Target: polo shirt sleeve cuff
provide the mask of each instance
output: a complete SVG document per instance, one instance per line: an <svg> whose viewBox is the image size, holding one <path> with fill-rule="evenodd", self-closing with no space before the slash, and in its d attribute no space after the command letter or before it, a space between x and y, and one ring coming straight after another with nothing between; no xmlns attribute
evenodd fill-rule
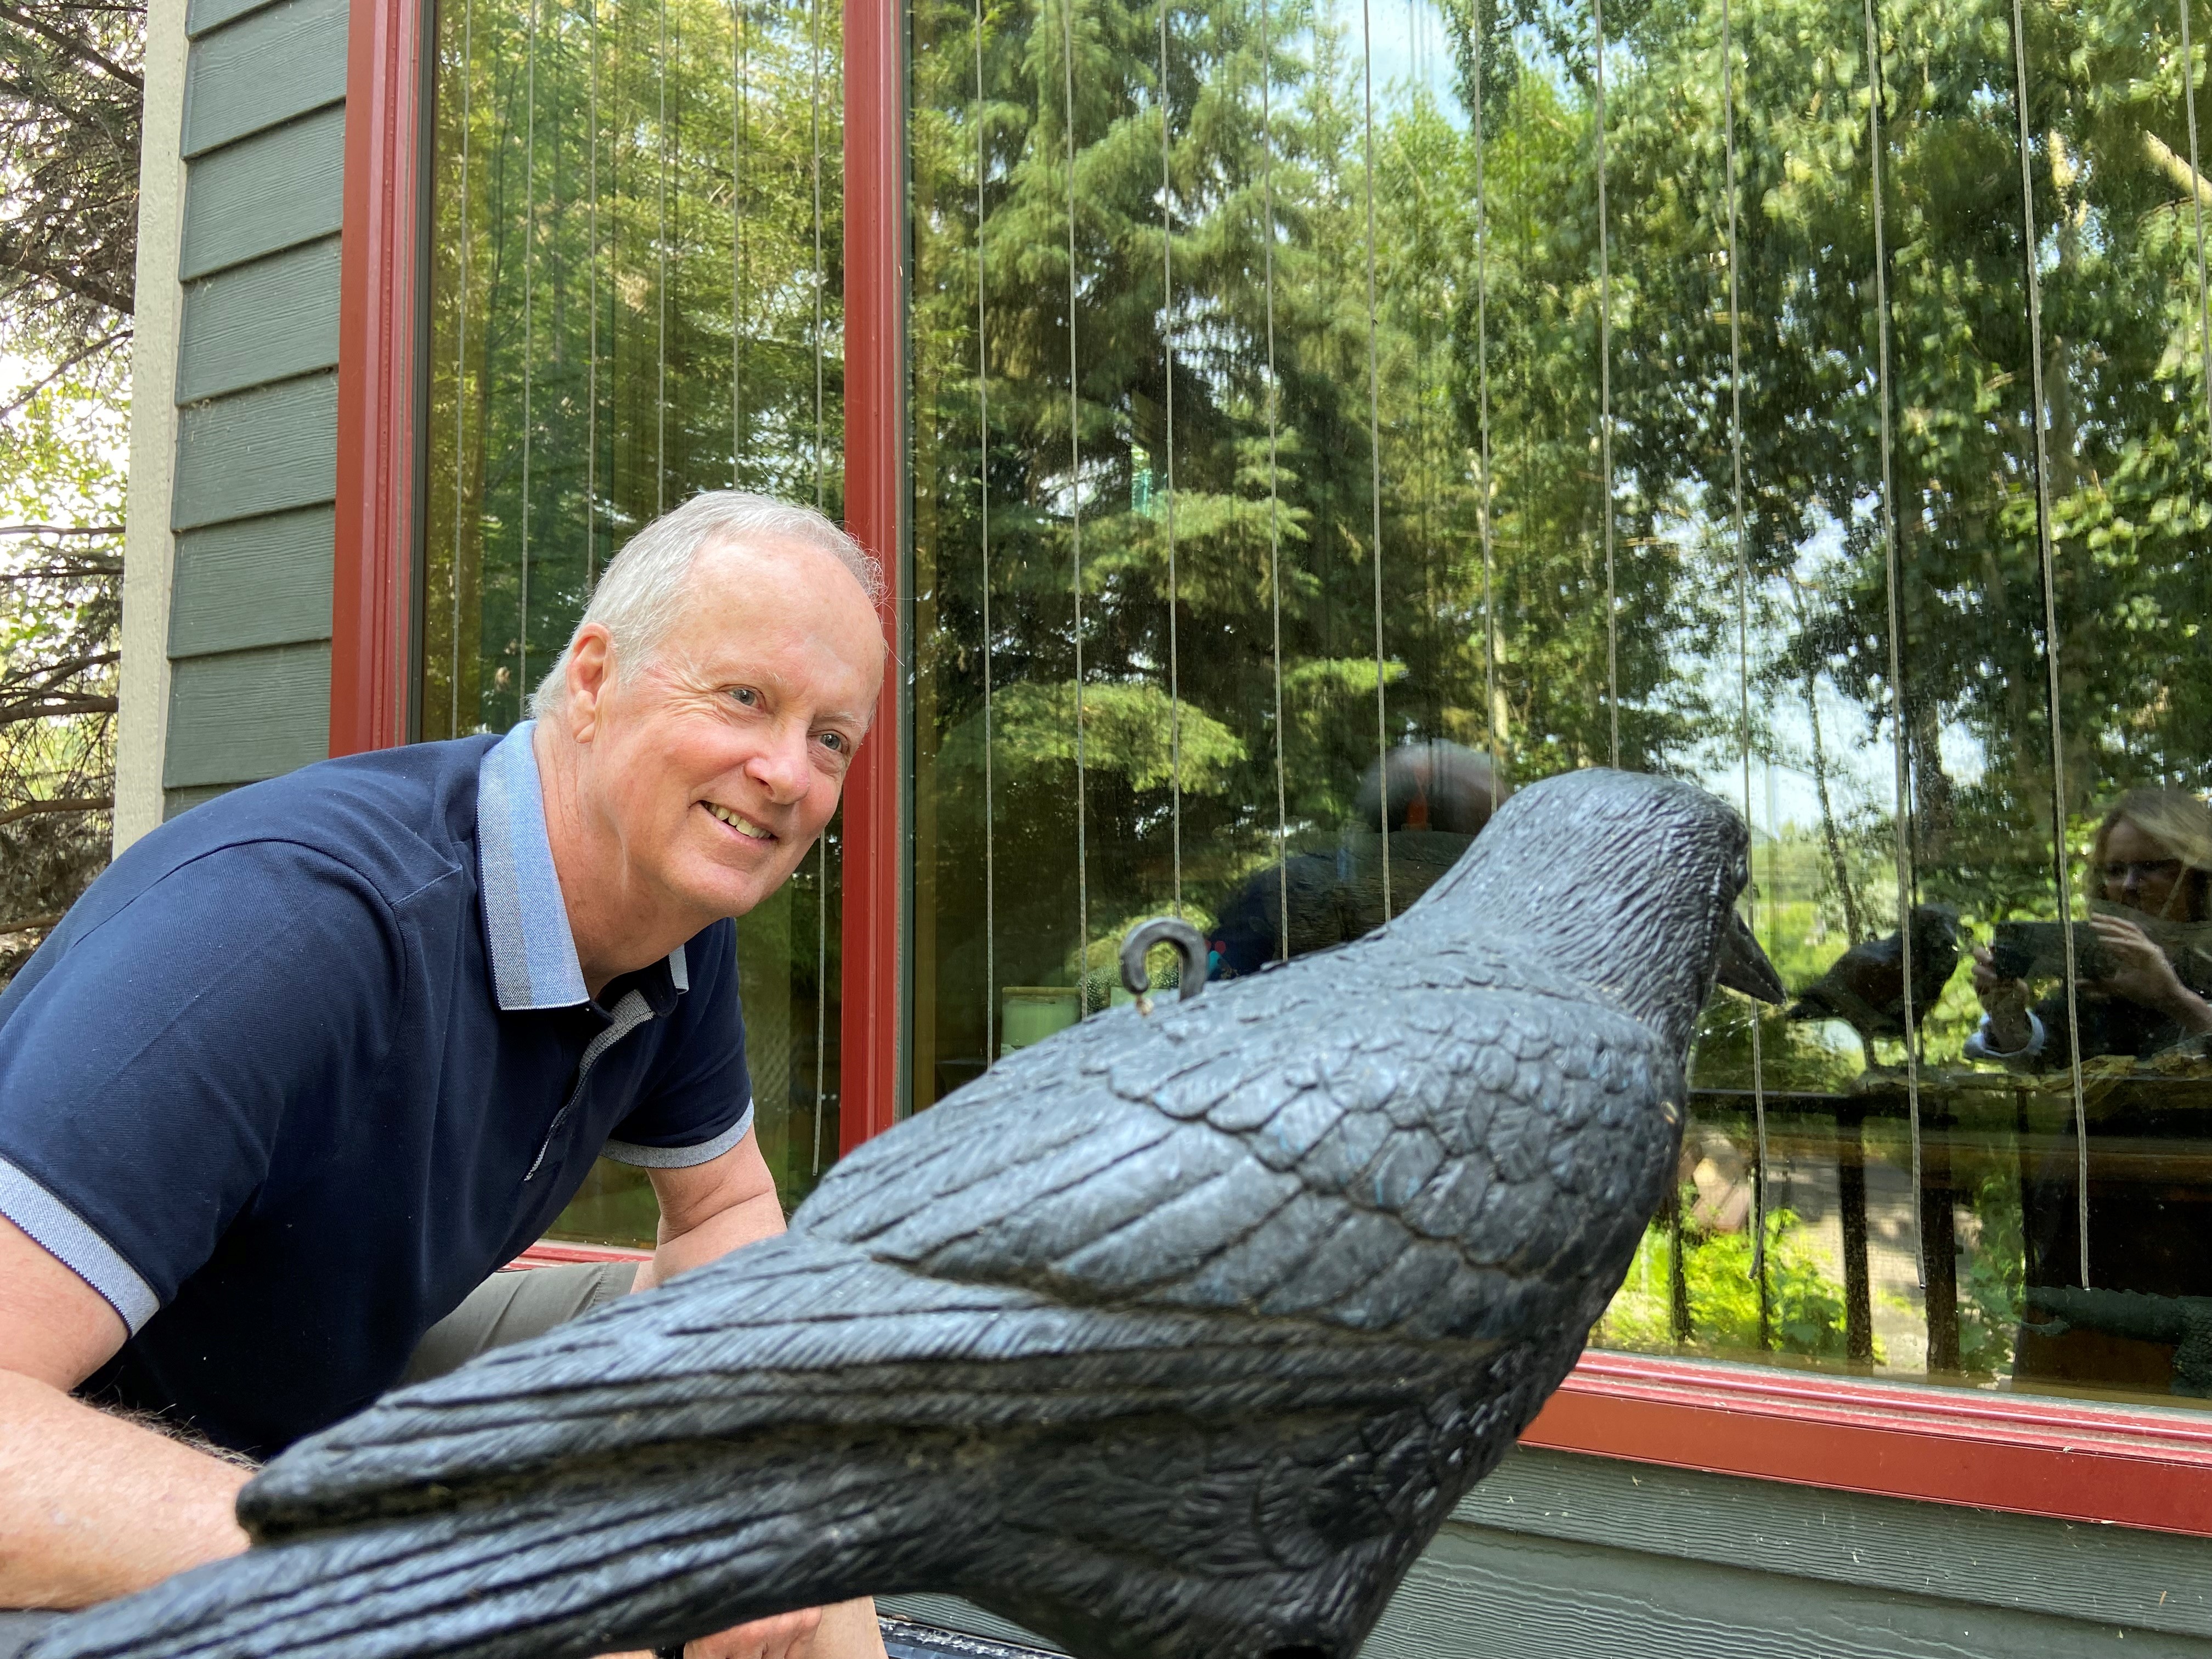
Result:
<svg viewBox="0 0 2212 1659"><path fill-rule="evenodd" d="M728 1128L708 1141L689 1146L665 1147L610 1139L604 1144L603 1153L609 1159L629 1165L650 1169L685 1168L704 1164L726 1152L739 1143L753 1127L755 1114L754 1104L750 1101L738 1120Z"/></svg>
<svg viewBox="0 0 2212 1659"><path fill-rule="evenodd" d="M159 1309L160 1301L149 1285L100 1233L13 1163L0 1158L0 1212L111 1304L134 1335Z"/></svg>

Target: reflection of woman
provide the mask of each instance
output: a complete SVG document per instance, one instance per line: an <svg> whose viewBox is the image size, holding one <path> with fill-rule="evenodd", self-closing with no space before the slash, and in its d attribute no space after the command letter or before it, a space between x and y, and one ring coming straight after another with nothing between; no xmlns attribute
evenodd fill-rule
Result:
<svg viewBox="0 0 2212 1659"><path fill-rule="evenodd" d="M2106 812L2092 842L2091 872L2106 902L2168 924L2212 922L2212 808L2179 789L2142 788L2128 792ZM2143 927L2120 915L2099 911L2088 921L2112 970L2102 979L2080 981L2075 1000L2081 1055L2151 1054L2191 1036L2212 1032L2212 1004L2185 983L2171 955ZM1966 1043L1966 1057L2017 1063L2060 1064L2069 1054L2063 988L2031 1008L2026 982L1998 975L1987 947L1977 947L1974 982L1985 1012L1981 1027Z"/></svg>

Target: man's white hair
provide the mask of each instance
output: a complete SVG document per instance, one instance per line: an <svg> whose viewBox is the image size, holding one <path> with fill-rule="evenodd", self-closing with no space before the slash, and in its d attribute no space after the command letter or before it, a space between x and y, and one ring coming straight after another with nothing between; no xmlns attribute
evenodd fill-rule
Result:
<svg viewBox="0 0 2212 1659"><path fill-rule="evenodd" d="M886 589L879 566L853 538L816 509L742 490L714 490L703 492L647 526L610 562L592 592L577 629L596 623L605 628L613 642L617 673L626 680L650 660L683 611L689 574L698 554L710 544L797 544L830 553L857 580L872 605L880 608ZM531 713L541 718L561 708L567 697L566 674L576 641L574 635L532 696Z"/></svg>

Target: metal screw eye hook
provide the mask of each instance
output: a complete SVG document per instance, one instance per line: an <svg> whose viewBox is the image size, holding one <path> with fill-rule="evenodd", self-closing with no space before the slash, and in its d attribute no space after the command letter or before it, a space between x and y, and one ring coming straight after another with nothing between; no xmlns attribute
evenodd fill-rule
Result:
<svg viewBox="0 0 2212 1659"><path fill-rule="evenodd" d="M1205 984L1209 946L1203 935L1190 924L1173 917L1158 917L1139 924L1126 935L1120 951L1121 973L1125 988L1136 996L1139 1014L1151 1013L1150 978L1145 960L1152 946L1164 943L1172 945L1181 957L1181 1000L1187 1001L1198 995Z"/></svg>

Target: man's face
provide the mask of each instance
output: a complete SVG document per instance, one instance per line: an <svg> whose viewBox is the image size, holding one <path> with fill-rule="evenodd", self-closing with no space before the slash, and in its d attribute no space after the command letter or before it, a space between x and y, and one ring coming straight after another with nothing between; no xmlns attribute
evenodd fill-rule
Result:
<svg viewBox="0 0 2212 1659"><path fill-rule="evenodd" d="M883 668L884 647L877 617L856 579L831 555L803 544L706 548L689 574L682 617L650 659L625 678L611 674L588 707L573 702L570 716L584 744L583 804L615 833L629 878L709 915L743 915L775 890L792 872L834 813L845 775L870 720Z"/></svg>

